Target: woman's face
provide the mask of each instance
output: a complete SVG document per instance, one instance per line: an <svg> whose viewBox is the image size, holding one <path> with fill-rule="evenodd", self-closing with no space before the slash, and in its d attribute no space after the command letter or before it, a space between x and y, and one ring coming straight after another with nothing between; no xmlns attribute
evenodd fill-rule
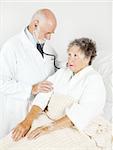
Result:
<svg viewBox="0 0 113 150"><path fill-rule="evenodd" d="M77 73L81 70L87 66L88 66L90 58L86 58L85 55L78 46L75 45L71 47L68 51L68 66L73 72Z"/></svg>

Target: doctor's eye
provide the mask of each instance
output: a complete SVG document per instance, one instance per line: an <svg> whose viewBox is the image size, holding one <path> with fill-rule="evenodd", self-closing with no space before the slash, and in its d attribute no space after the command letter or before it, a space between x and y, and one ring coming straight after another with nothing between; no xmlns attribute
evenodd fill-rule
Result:
<svg viewBox="0 0 113 150"><path fill-rule="evenodd" d="M71 56L71 53L68 53L68 56Z"/></svg>

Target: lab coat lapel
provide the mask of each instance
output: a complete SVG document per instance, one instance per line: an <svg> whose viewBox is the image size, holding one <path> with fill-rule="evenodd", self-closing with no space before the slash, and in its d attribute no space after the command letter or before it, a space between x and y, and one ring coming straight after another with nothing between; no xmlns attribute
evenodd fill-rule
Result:
<svg viewBox="0 0 113 150"><path fill-rule="evenodd" d="M35 46L35 45L32 44L32 43L27 37L24 31L22 31L21 35L21 39L24 49L26 49L26 53L30 53L28 54L32 57L32 61L35 62L33 64L37 67L32 66L35 68L35 73L37 69L37 71L38 73L40 69L40 73L43 74L44 78L46 75L45 70L44 66L45 68L44 61L44 60L40 53ZM27 44L24 44L25 43Z"/></svg>
<svg viewBox="0 0 113 150"><path fill-rule="evenodd" d="M23 31L21 36L23 45L26 49L28 51L29 50L31 54L31 50L32 52L36 57L36 59L38 55L38 59L40 59L43 63L44 61L40 53L37 49L35 45L33 45L33 44L27 37L24 31ZM25 43L27 44L24 44Z"/></svg>

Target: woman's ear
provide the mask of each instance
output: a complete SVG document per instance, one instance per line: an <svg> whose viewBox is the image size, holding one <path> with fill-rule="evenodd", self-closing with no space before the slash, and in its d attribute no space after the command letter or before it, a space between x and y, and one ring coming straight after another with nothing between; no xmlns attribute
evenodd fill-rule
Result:
<svg viewBox="0 0 113 150"><path fill-rule="evenodd" d="M90 57L86 57L85 60L86 65L88 65L90 61L91 58Z"/></svg>

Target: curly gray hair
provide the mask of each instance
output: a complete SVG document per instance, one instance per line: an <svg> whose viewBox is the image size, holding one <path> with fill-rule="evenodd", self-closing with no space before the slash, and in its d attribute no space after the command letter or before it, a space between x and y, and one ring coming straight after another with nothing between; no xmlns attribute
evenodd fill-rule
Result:
<svg viewBox="0 0 113 150"><path fill-rule="evenodd" d="M97 56L96 51L96 43L90 39L88 38L78 38L80 39L76 39L71 42L68 47L68 50L72 47L76 45L77 46L79 47L81 51L85 54L86 57L90 57L89 65L93 64L92 63L92 60Z"/></svg>

